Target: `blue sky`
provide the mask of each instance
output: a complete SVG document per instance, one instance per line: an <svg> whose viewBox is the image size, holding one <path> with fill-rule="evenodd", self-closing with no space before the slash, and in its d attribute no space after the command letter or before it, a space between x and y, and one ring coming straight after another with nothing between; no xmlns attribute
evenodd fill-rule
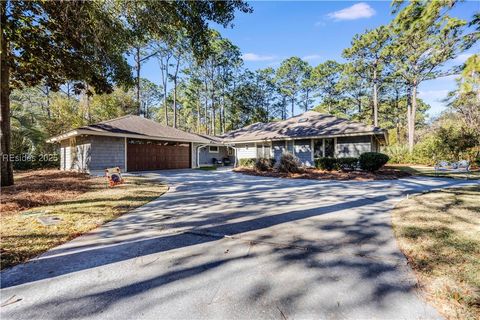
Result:
<svg viewBox="0 0 480 320"><path fill-rule="evenodd" d="M254 12L250 14L237 13L232 28L224 29L215 25L214 27L241 49L246 67L253 70L270 66L277 67L283 59L293 56L301 57L314 66L328 59L343 61L341 54L343 49L349 47L351 39L354 35L387 23L392 20L390 1L365 2L351 1L251 1ZM437 115L445 108L445 104L441 101L455 86L454 76L425 82L420 86L420 97L432 106L429 115ZM470 1L459 4L450 14L463 19L471 20L473 13L480 11L480 1ZM159 70L156 61L149 61L143 68L142 75L159 84L158 74ZM471 53L480 52L480 45L478 44L456 59L455 63L462 63Z"/></svg>

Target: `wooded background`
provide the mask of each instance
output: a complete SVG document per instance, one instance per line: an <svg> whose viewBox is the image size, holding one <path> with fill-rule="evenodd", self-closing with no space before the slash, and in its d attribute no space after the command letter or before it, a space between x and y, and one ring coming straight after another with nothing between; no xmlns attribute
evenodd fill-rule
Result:
<svg viewBox="0 0 480 320"><path fill-rule="evenodd" d="M2 40L2 100L2 154L37 154L55 152L55 146L44 143L46 138L73 128L129 114L137 114L186 131L216 135L257 122L266 122L289 118L297 109L318 111L390 129L390 146L385 150L395 162L431 163L438 158L453 159L478 157L480 134L480 55L473 55L462 65L446 68L445 63L452 60L477 42L480 34L479 12L473 14L470 22L449 16L448 12L455 6L462 5L460 1L394 1L391 7L396 16L390 23L357 35L351 40L351 46L343 51L344 64L330 59L315 66L295 56L284 60L278 68L250 70L243 66L240 49L218 32L207 27L209 20L229 27L237 10L248 13L253 10L242 1L188 2L112 1L43 2L3 1L1 5ZM417 97L421 82L448 75L457 75L457 88L449 94L447 111L432 121L426 122L427 104ZM159 84L142 78L142 66L151 59L158 60ZM2 158L2 185L13 184L11 162Z"/></svg>

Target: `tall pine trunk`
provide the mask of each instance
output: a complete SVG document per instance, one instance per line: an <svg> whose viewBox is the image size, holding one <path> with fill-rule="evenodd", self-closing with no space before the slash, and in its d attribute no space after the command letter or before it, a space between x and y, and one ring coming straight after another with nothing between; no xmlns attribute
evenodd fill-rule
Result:
<svg viewBox="0 0 480 320"><path fill-rule="evenodd" d="M306 91L306 95L305 108L305 112L307 112L309 108L309 90L307 87Z"/></svg>
<svg viewBox="0 0 480 320"><path fill-rule="evenodd" d="M50 88L47 86L45 86L45 93L44 93L46 97L46 106L45 110L47 114L48 119L51 119L50 99ZM71 88L67 87L67 98L70 99L70 89ZM68 83L67 84L68 86Z"/></svg>
<svg viewBox="0 0 480 320"><path fill-rule="evenodd" d="M220 109L220 116L219 114L220 120L220 130L221 134L224 134L225 132L225 111L225 89L226 88L222 87L222 95Z"/></svg>
<svg viewBox="0 0 480 320"><path fill-rule="evenodd" d="M211 133L214 137L216 133L216 115L215 96L215 69L214 64L212 61L211 70L211 109L212 113L211 126Z"/></svg>
<svg viewBox="0 0 480 320"><path fill-rule="evenodd" d="M214 98L215 100L213 85L212 87L211 103L212 115L212 121L211 125L212 127L212 131L211 131L213 136L215 136L216 132L216 125L215 127L216 121L216 112Z"/></svg>
<svg viewBox="0 0 480 320"><path fill-rule="evenodd" d="M374 126L378 126L378 90L377 77L377 73L375 69L374 71L374 76L373 95L373 114Z"/></svg>
<svg viewBox="0 0 480 320"><path fill-rule="evenodd" d="M206 78L205 81L205 96L204 113L204 117L205 133L208 134L209 134L209 130L208 113L208 83Z"/></svg>
<svg viewBox="0 0 480 320"><path fill-rule="evenodd" d="M401 139L402 141L400 134L401 136L400 129L400 117L396 117L395 123L396 129L396 134L397 144L401 144ZM395 91L395 99L394 110L398 110L399 108L399 92L397 88Z"/></svg>
<svg viewBox="0 0 480 320"><path fill-rule="evenodd" d="M197 133L200 133L201 131L201 113L200 100L198 99L196 103L197 109ZM200 97L200 93L198 93L199 98Z"/></svg>
<svg viewBox="0 0 480 320"><path fill-rule="evenodd" d="M136 70L136 83L135 81L136 87L136 93L137 111L138 115L141 115L141 110L140 91L140 75L141 69L140 71L141 65L140 50L140 46L138 46L134 49L136 50L135 56Z"/></svg>
<svg viewBox="0 0 480 320"><path fill-rule="evenodd" d="M7 18L6 15L6 7L7 3L5 1L1 3L0 11L1 9L1 24L2 28L1 35L1 76L0 74L1 83L0 94L1 110L0 127L1 153L0 157L1 165L1 179L0 186L9 186L14 184L12 163L9 161L9 157L11 148L11 137L10 114L10 89L9 85L10 71L7 59L7 49L9 49L5 33L5 27Z"/></svg>
<svg viewBox="0 0 480 320"><path fill-rule="evenodd" d="M178 117L177 114L177 85L178 79L177 81L179 68L180 62L180 57L177 57L176 60L176 67L174 76L173 81L174 79L174 86L173 105L173 110L174 114L173 115L174 119L173 120L173 124L174 128L177 128Z"/></svg>
<svg viewBox="0 0 480 320"><path fill-rule="evenodd" d="M412 111L411 103L412 101L411 96L412 98L411 91L411 87L408 88L407 97L407 141L409 141L410 134L411 128L411 109ZM410 151L410 148L409 149Z"/></svg>
<svg viewBox="0 0 480 320"><path fill-rule="evenodd" d="M225 124L225 100L226 102L225 95L225 82L223 82L222 89L222 100L220 110L220 118L221 130L221 134L224 134L226 125Z"/></svg>
<svg viewBox="0 0 480 320"><path fill-rule="evenodd" d="M417 105L417 86L416 82L415 82L412 87L411 96L411 103L409 120L408 135L408 141L409 153L413 152L414 145L415 129L415 120Z"/></svg>
<svg viewBox="0 0 480 320"><path fill-rule="evenodd" d="M292 97L291 104L291 114L293 118L294 116L294 100L295 102L294 97Z"/></svg>
<svg viewBox="0 0 480 320"><path fill-rule="evenodd" d="M168 67L169 59L171 59L167 56L166 58L165 56L165 64L162 57L160 61L161 65L162 80L164 96L164 118L165 116L164 122L167 127L169 125L168 116L167 92L168 88L167 89L168 81Z"/></svg>
<svg viewBox="0 0 480 320"><path fill-rule="evenodd" d="M173 127L176 128L177 128L177 79L175 75L174 82L173 100Z"/></svg>

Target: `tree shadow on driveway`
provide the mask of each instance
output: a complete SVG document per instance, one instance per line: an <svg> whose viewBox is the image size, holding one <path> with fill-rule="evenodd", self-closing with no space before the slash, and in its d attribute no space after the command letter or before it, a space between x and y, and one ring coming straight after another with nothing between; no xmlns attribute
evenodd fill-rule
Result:
<svg viewBox="0 0 480 320"><path fill-rule="evenodd" d="M2 272L2 287L5 293L32 295L30 300L7 308L5 315L17 318L45 317L54 319L117 316L125 318L139 317L161 313L165 319L191 316L197 318L319 317L324 318L415 318L436 316L412 292L416 282L409 275L405 260L396 247L391 229L388 211L393 204L391 200L405 194L420 191L424 186L416 181L403 181L401 187L392 189L389 181L370 183L337 183L247 178L237 179L232 176L188 174L182 178L173 177L175 190L144 207L114 221L85 237L86 241L76 240L24 265ZM55 285L61 288L53 292ZM220 187L209 186L212 182Z"/></svg>

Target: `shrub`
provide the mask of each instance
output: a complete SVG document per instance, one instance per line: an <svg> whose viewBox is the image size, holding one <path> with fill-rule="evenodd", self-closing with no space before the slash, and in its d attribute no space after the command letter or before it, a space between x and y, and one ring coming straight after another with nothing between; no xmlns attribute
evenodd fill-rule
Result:
<svg viewBox="0 0 480 320"><path fill-rule="evenodd" d="M352 171L356 169L358 164L359 159L354 157L347 157L343 158L337 158L337 165L340 170L347 171Z"/></svg>
<svg viewBox="0 0 480 320"><path fill-rule="evenodd" d="M255 163L256 163L256 159L254 158L245 158L243 159L239 159L239 166L242 167L254 167Z"/></svg>
<svg viewBox="0 0 480 320"><path fill-rule="evenodd" d="M320 169L323 170L330 171L338 169L338 165L337 160L336 158L326 157L321 157L323 158L319 158L315 159L315 167Z"/></svg>
<svg viewBox="0 0 480 320"><path fill-rule="evenodd" d="M295 156L290 153L284 153L281 157L278 166L277 170L280 172L287 173L298 173L302 171L301 167L301 163L299 161Z"/></svg>
<svg viewBox="0 0 480 320"><path fill-rule="evenodd" d="M254 167L255 170L260 171L267 171L273 168L273 167L275 163L275 159L265 158L260 158L256 160Z"/></svg>
<svg viewBox="0 0 480 320"><path fill-rule="evenodd" d="M359 162L360 168L364 170L373 172L378 170L384 165L388 162L389 158L386 154L374 152L367 152L362 154L361 154L359 158Z"/></svg>

